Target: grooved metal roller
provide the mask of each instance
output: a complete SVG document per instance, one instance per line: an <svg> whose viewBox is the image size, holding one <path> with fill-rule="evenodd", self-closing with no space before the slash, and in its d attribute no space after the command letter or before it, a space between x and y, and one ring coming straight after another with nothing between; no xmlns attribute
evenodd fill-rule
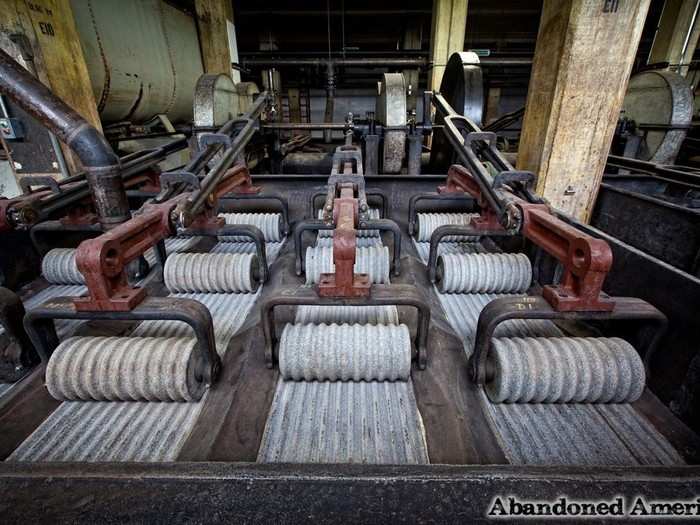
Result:
<svg viewBox="0 0 700 525"><path fill-rule="evenodd" d="M407 380L410 374L411 364L411 340L407 325L371 325L347 324L339 325L287 324L281 336L279 348L279 368L284 379L311 381L315 380L348 381L386 381Z"/></svg>
<svg viewBox="0 0 700 525"><path fill-rule="evenodd" d="M381 236L379 230L356 230L356 238L377 237ZM380 211L375 208L370 208L368 211L368 216L370 220L375 220L380 219ZM319 230L317 237L318 239L327 238L333 238L333 230ZM323 209L317 211L317 219L322 220L323 218Z"/></svg>
<svg viewBox="0 0 700 525"><path fill-rule="evenodd" d="M205 388L199 368L201 362L196 350L196 339L187 337L70 337L59 345L52 354L46 368L46 387L53 397L60 400L157 401L196 401L202 398Z"/></svg>
<svg viewBox="0 0 700 525"><path fill-rule="evenodd" d="M472 218L478 217L478 214L462 213L417 213L417 240L420 242L429 242L432 234L438 227L448 225L457 225L464 226L468 225ZM476 241L479 237L457 236L445 236L442 241Z"/></svg>
<svg viewBox="0 0 700 525"><path fill-rule="evenodd" d="M83 276L80 272L77 267L75 256L76 249L66 248L55 248L48 251L42 260L42 274L47 281L52 284L84 284L85 281Z"/></svg>
<svg viewBox="0 0 700 525"><path fill-rule="evenodd" d="M523 293L530 287L532 280L532 266L526 254L494 253L487 254L443 254L438 257L437 265L436 280L440 292L445 293Z"/></svg>
<svg viewBox="0 0 700 525"><path fill-rule="evenodd" d="M389 283L390 267L389 251L387 247L381 246L373 246L371 247L357 248L354 269L354 273L364 273L369 275L370 282L376 284ZM321 273L335 273L335 267L333 260L333 247L307 247L305 258L306 284L314 284L319 282Z"/></svg>
<svg viewBox="0 0 700 525"><path fill-rule="evenodd" d="M282 239L282 216L278 213L220 213L218 217L223 217L227 225L248 225L257 227L263 234L266 242L280 242ZM244 236L221 236L219 239L224 242L251 242L251 238Z"/></svg>
<svg viewBox="0 0 700 525"><path fill-rule="evenodd" d="M258 260L256 254L204 253L181 253L171 255L167 258L164 270L164 281L170 292L182 292L229 293L252 292L256 290L260 283Z"/></svg>
<svg viewBox="0 0 700 525"><path fill-rule="evenodd" d="M486 393L494 403L627 403L636 401L642 394L645 384L645 372L642 360L632 345L620 338L590 338L557 337L553 338L494 338L489 360L491 380L486 384Z"/></svg>

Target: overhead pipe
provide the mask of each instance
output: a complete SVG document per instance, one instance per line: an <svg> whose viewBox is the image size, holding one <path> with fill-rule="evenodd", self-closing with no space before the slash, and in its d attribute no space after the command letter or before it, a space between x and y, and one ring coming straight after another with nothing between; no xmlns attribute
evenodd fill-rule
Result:
<svg viewBox="0 0 700 525"><path fill-rule="evenodd" d="M21 66L5 52L0 49L0 91L25 111L34 117L59 139L71 148L80 160L86 171L86 175L99 221L106 230L130 218L128 203L120 171L120 160L101 133Z"/></svg>
<svg viewBox="0 0 700 525"><path fill-rule="evenodd" d="M329 67L329 62L331 63L330 67L339 66L378 67L382 66L411 68L414 67L427 67L430 63L427 58L419 57L404 58L400 57L359 57L355 58L351 57L347 58L314 58L270 58L253 57L241 59L241 63L244 67L251 66L277 67L282 66L324 66Z"/></svg>

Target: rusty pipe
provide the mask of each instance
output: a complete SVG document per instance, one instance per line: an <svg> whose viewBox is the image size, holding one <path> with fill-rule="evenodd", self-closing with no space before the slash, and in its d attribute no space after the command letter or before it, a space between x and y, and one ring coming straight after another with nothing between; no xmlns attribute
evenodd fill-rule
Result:
<svg viewBox="0 0 700 525"><path fill-rule="evenodd" d="M130 216L127 199L120 171L120 160L101 133L21 66L4 51L0 50L0 93L4 94L25 111L34 117L59 139L70 147L84 166L98 218L106 229L127 220Z"/></svg>

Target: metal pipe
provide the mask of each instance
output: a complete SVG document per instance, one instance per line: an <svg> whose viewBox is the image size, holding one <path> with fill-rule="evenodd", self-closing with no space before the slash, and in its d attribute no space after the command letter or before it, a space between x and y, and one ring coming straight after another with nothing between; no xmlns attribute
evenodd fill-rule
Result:
<svg viewBox="0 0 700 525"><path fill-rule="evenodd" d="M334 66L357 66L376 67L383 66L412 68L419 67L427 67L430 63L427 58L419 57L410 58L388 57L363 57L351 58L331 58L330 61ZM329 58L262 58L254 57L241 59L241 65L245 66L261 66L265 67L282 66L327 66L329 62Z"/></svg>
<svg viewBox="0 0 700 525"><path fill-rule="evenodd" d="M119 159L100 132L96 129L3 51L0 51L0 90L25 111L34 117L59 139L68 145L76 154L85 168L99 220L105 228L110 228L128 219L130 215L127 198L121 176Z"/></svg>

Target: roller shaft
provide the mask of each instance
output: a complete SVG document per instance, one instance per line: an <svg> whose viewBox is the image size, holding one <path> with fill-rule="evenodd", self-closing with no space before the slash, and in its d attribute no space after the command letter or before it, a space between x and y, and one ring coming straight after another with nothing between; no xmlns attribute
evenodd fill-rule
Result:
<svg viewBox="0 0 700 525"><path fill-rule="evenodd" d="M558 337L554 338L494 338L492 351L489 357L494 375L486 389L489 398L495 403L616 403L633 402L641 396L645 383L644 367L640 356L630 344L620 338L576 338Z"/></svg>
<svg viewBox="0 0 700 525"><path fill-rule="evenodd" d="M281 214L275 213L223 213L218 216L224 218L227 225L247 225L254 226L261 230L266 242L279 242L282 240L281 225ZM223 236L219 238L223 242L251 242L252 238L244 236Z"/></svg>
<svg viewBox="0 0 700 525"><path fill-rule="evenodd" d="M239 254L219 253L213 254L191 253L171 254L167 259L164 270L164 277L165 283L170 292L184 292L234 293L255 291L259 285L258 263L256 254Z"/></svg>
<svg viewBox="0 0 700 525"><path fill-rule="evenodd" d="M357 248L354 270L355 273L364 273L368 274L371 282L376 284L389 283L390 261L388 248L381 246ZM306 253L305 263L307 284L314 284L319 282L321 273L335 273L335 268L333 262L333 247L308 247Z"/></svg>
<svg viewBox="0 0 700 525"><path fill-rule="evenodd" d="M339 324L392 324L396 325L399 324L398 313L396 306L388 305L390 306L302 306L298 307L295 318L295 323L300 324L330 324L334 323Z"/></svg>
<svg viewBox="0 0 700 525"><path fill-rule="evenodd" d="M61 400L188 401L196 401L202 397L205 386L197 377L198 362L195 338L121 337L71 337L60 344L52 354L46 369L46 385L49 392L54 398Z"/></svg>
<svg viewBox="0 0 700 525"><path fill-rule="evenodd" d="M56 248L49 251L42 260L42 273L46 280L52 284L84 284L84 278L77 267L75 256L75 249L65 248Z"/></svg>
<svg viewBox="0 0 700 525"><path fill-rule="evenodd" d="M438 257L437 281L440 292L445 293L522 293L528 289L532 280L532 267L527 255L518 254L492 253L494 254L443 254Z"/></svg>
<svg viewBox="0 0 700 525"><path fill-rule="evenodd" d="M418 224L417 239L420 242L429 242L432 234L438 227L448 225L468 225L472 218L478 217L478 214L462 213L417 213L417 220ZM441 239L444 241L475 241L479 237L453 236L448 236Z"/></svg>
<svg viewBox="0 0 700 525"><path fill-rule="evenodd" d="M372 380L385 381L407 380L410 374L411 354L411 346L409 330L405 325L313 325L287 324L281 336L279 348L279 360L280 372L285 379L313 381L313 380L350 381Z"/></svg>

